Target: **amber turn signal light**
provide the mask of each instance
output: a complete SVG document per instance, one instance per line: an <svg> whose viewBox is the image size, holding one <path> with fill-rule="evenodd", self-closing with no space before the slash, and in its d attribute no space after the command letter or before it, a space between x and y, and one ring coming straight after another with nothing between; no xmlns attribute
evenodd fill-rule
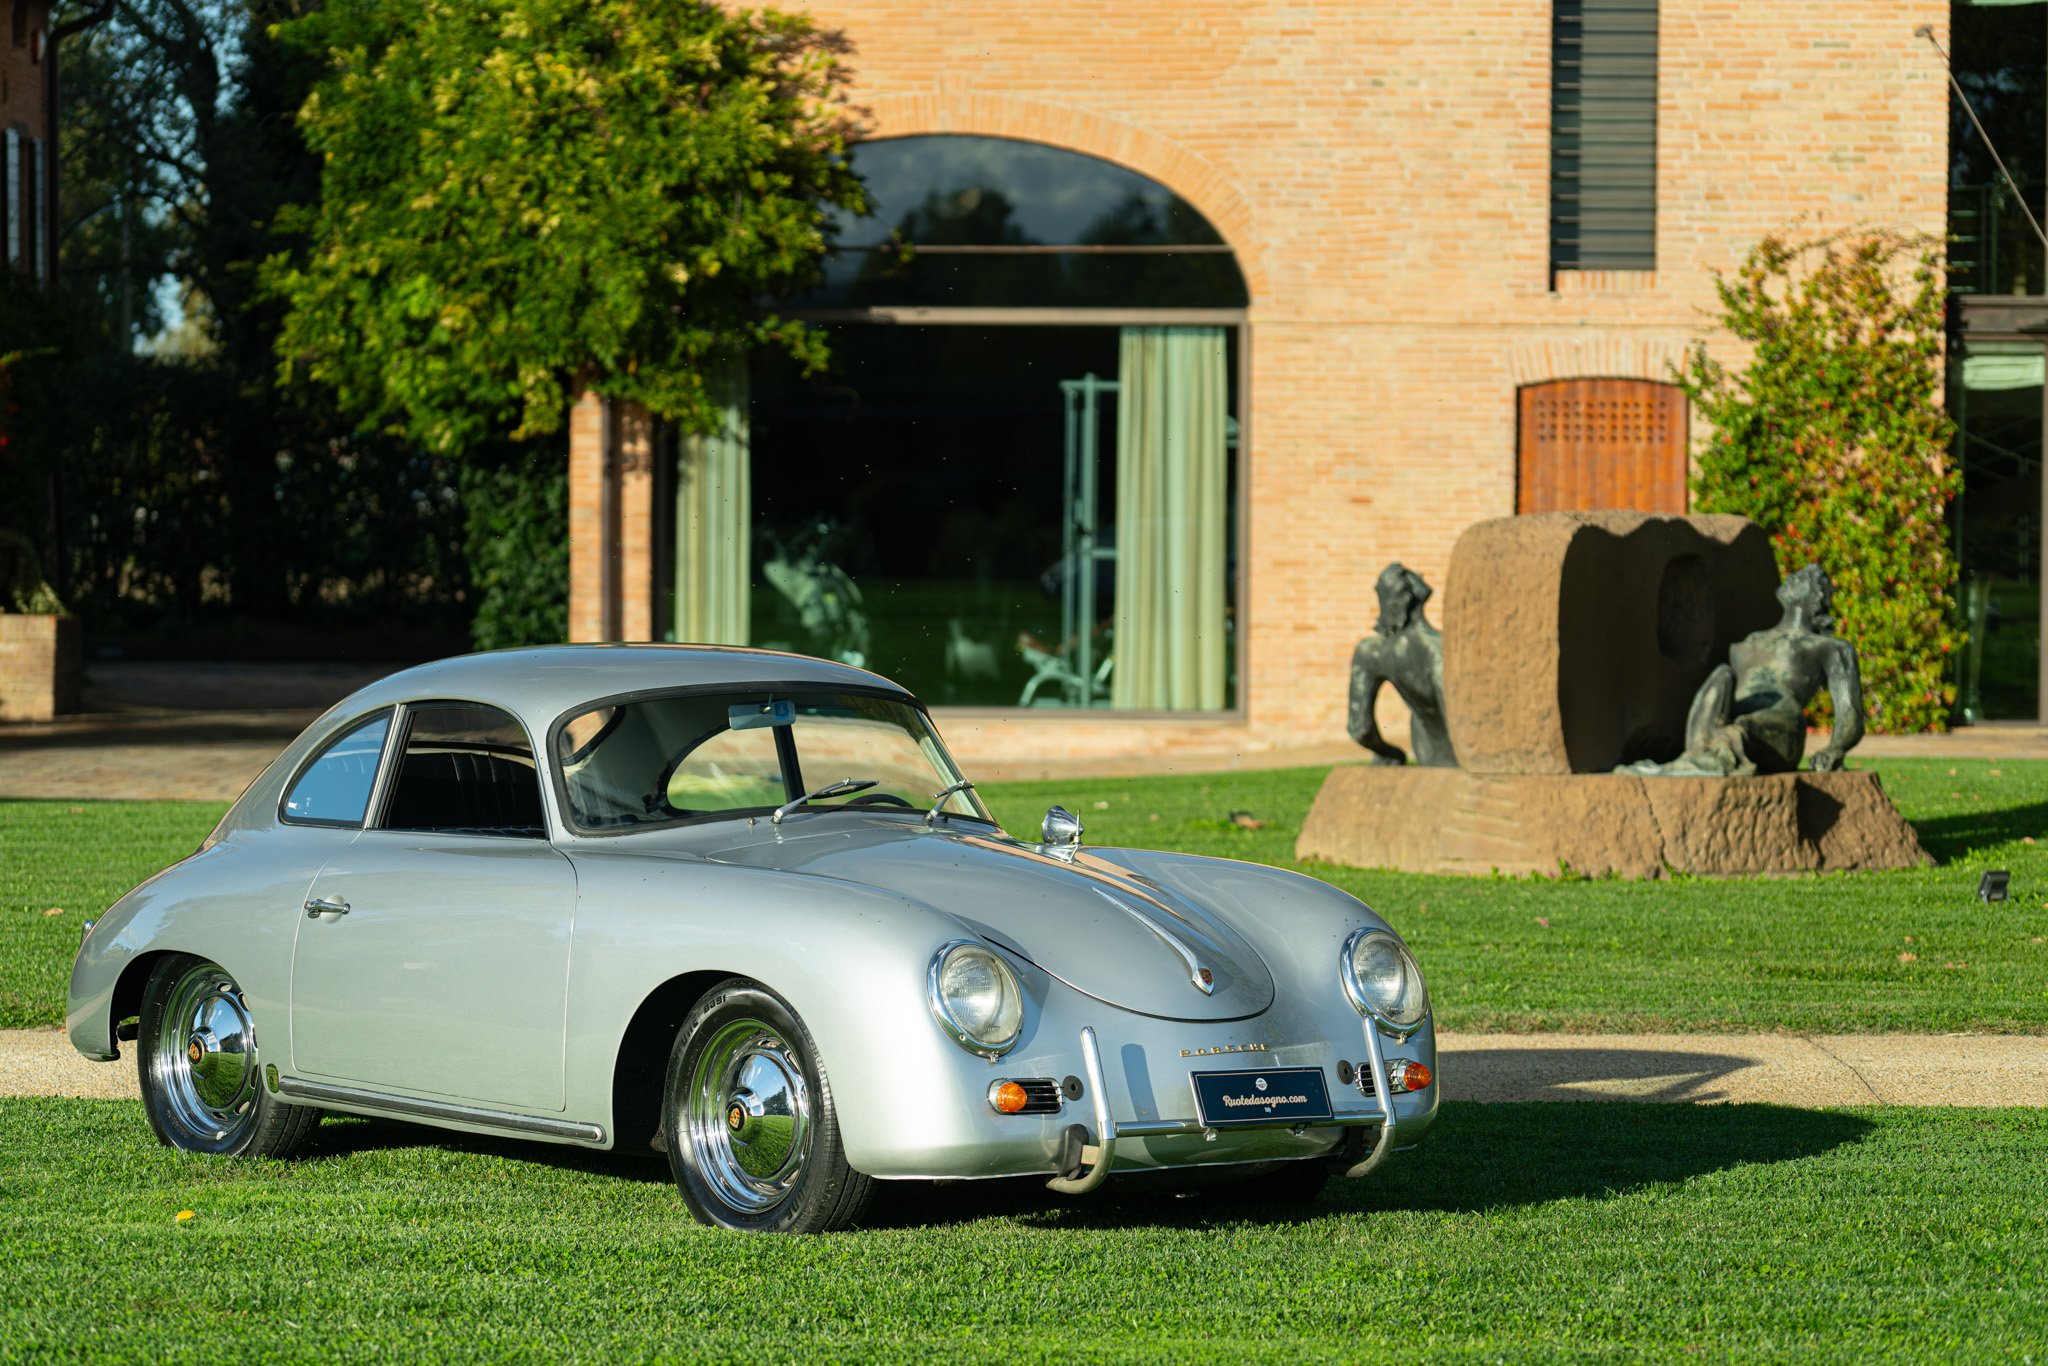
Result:
<svg viewBox="0 0 2048 1366"><path fill-rule="evenodd" d="M1411 1060L1401 1070L1402 1089L1409 1092L1419 1091L1430 1086L1433 1081L1433 1072L1428 1066Z"/></svg>
<svg viewBox="0 0 2048 1366"><path fill-rule="evenodd" d="M1013 1114L1021 1112L1029 1101L1025 1088L1013 1081L1004 1081L991 1088L989 1099L992 1106L998 1113Z"/></svg>

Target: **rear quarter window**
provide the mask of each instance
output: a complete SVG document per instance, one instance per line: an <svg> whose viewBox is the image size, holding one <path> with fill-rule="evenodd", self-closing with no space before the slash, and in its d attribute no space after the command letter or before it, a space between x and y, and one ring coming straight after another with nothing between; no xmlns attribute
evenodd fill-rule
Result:
<svg viewBox="0 0 2048 1366"><path fill-rule="evenodd" d="M286 795L283 812L287 821L311 824L358 827L363 823L392 715L387 711L355 726L333 741L303 770Z"/></svg>

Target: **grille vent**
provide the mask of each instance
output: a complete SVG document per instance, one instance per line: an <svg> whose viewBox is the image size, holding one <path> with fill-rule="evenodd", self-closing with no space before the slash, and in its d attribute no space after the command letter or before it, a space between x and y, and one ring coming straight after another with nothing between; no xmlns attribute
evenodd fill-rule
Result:
<svg viewBox="0 0 2048 1366"><path fill-rule="evenodd" d="M1017 1114L1053 1114L1061 1111L1062 1101L1059 1084L1056 1080L1048 1078L1014 1078L1015 1083L1025 1090L1027 1097L1026 1105Z"/></svg>

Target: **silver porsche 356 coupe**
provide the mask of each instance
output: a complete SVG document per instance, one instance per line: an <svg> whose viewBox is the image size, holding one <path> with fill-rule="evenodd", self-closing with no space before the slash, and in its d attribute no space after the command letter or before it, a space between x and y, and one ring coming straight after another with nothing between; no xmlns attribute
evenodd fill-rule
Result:
<svg viewBox="0 0 2048 1366"><path fill-rule="evenodd" d="M72 975L67 1028L81 1053L109 1062L133 1039L148 1119L164 1143L200 1153L285 1155L298 1148L326 1109L590 1147L664 1150L684 1199L699 1220L733 1229L818 1232L853 1221L878 1180L1043 1176L1060 1193L1095 1191L1109 1175L1180 1170L1278 1199L1311 1196L1332 1173L1362 1178L1433 1122L1435 1049L1425 981L1403 941L1371 908L1316 879L1228 860L1081 845L1079 821L1055 806L1036 841L1005 834L954 765L918 700L879 676L832 662L751 650L673 646L570 646L463 657L398 672L337 704L269 765L194 855L137 887L88 927Z"/></svg>

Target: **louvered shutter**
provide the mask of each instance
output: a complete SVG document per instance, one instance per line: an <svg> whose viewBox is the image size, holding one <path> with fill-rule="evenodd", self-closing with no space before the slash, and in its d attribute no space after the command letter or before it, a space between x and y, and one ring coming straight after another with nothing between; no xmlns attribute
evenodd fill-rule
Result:
<svg viewBox="0 0 2048 1366"><path fill-rule="evenodd" d="M1656 133L1658 0L1555 0L1553 19L1551 165L1551 270L1653 270L1655 266Z"/></svg>

